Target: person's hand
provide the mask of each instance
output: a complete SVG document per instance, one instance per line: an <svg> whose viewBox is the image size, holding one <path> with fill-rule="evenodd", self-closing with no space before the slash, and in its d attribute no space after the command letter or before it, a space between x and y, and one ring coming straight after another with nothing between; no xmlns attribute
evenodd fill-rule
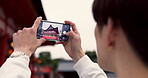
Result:
<svg viewBox="0 0 148 78"><path fill-rule="evenodd" d="M85 55L81 47L81 40L80 35L77 29L75 24L70 21L65 21L66 24L71 24L69 25L73 28L72 29L71 31L66 33L67 36L69 36L69 40L63 43L63 45L66 51L69 55L74 61L75 62L76 62L82 57Z"/></svg>
<svg viewBox="0 0 148 78"><path fill-rule="evenodd" d="M42 20L42 17L38 17L35 21L32 27L30 28L23 28L23 30L19 30L18 32L13 34L13 38L14 48L13 46L15 52L16 51L20 51L25 53L26 55L31 56L40 45L44 42L45 42L45 39L37 39L36 36L37 29L39 25L41 20Z"/></svg>

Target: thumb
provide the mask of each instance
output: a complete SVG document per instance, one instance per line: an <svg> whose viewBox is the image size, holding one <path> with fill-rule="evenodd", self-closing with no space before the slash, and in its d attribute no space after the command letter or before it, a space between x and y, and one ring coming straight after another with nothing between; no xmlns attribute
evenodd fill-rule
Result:
<svg viewBox="0 0 148 78"><path fill-rule="evenodd" d="M39 46L46 41L44 38L40 38L42 39L37 39L38 46Z"/></svg>
<svg viewBox="0 0 148 78"><path fill-rule="evenodd" d="M75 33L73 31L69 31L71 32L66 33L66 36L68 36L72 38L76 37L75 36Z"/></svg>

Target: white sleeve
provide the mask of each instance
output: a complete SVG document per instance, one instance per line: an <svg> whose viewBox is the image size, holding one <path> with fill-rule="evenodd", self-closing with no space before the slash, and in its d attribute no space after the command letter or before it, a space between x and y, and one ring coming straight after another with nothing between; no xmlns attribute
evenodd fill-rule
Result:
<svg viewBox="0 0 148 78"><path fill-rule="evenodd" d="M29 60L30 62L29 56L25 55L23 56L21 56L13 58L8 58L2 66L1 65L0 72L0 78L30 78L31 72L29 68Z"/></svg>
<svg viewBox="0 0 148 78"><path fill-rule="evenodd" d="M108 78L104 71L100 68L98 64L91 61L89 57L86 55L84 56L79 60L78 61L74 66L74 68L77 72L80 78Z"/></svg>

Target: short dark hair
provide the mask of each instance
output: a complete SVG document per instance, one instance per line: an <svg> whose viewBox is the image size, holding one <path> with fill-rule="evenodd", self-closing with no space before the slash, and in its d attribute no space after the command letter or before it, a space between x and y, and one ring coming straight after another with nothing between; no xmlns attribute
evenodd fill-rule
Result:
<svg viewBox="0 0 148 78"><path fill-rule="evenodd" d="M102 29L105 24L107 24L108 18L111 18L113 21L114 27L118 27L120 26L123 30L128 40L128 41L137 54L145 65L148 66L148 0L94 0L92 11L93 11L93 16L98 25L99 29Z"/></svg>

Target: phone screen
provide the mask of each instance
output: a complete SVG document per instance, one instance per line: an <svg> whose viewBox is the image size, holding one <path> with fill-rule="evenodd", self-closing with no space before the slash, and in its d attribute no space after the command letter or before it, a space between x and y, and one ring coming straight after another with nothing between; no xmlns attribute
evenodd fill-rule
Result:
<svg viewBox="0 0 148 78"><path fill-rule="evenodd" d="M38 29L37 30L37 37L38 39L43 38L47 40L48 41L67 41L68 40L68 36L65 35L67 31L68 33L70 30L70 25L68 24L62 23L54 22L43 20L42 20L39 25Z"/></svg>

